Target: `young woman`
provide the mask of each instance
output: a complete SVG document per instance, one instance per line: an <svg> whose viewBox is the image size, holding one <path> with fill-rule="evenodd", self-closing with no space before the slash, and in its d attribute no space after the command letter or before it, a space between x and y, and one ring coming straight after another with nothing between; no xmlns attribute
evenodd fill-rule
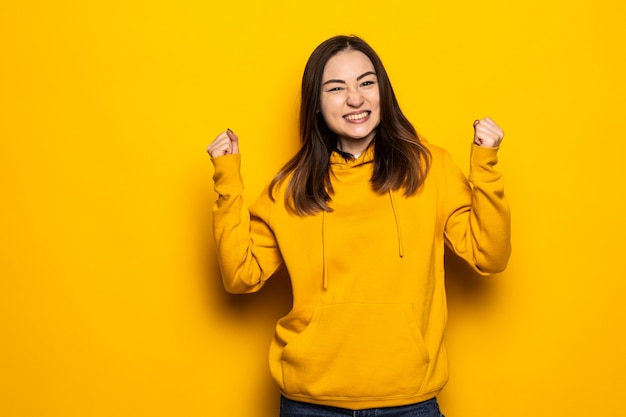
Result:
<svg viewBox="0 0 626 417"><path fill-rule="evenodd" d="M377 415L382 416L441 416L436 399L449 377L443 335L447 317L444 283L444 245L448 246L483 275L503 271L510 255L510 217L500 174L494 170L503 131L489 118L475 121L469 182L444 150L422 140L402 113L381 60L369 45L355 36L338 36L321 43L309 58L303 75L300 117L301 149L280 171L260 198L248 209L243 200L238 136L229 130L220 134L207 148L215 168L214 181L218 199L214 207L214 230L225 289L236 294L258 291L280 266L285 264L293 285L293 309L278 322L270 350L270 370L281 392L281 416Z"/></svg>

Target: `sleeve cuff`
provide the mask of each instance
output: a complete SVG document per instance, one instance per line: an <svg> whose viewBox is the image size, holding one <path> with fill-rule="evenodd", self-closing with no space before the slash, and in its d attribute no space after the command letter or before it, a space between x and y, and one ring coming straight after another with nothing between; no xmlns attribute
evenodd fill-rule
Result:
<svg viewBox="0 0 626 417"><path fill-rule="evenodd" d="M470 161L470 176L483 176L497 174L493 167L497 164L498 160L497 153L500 148L498 147L491 148L483 147L472 143L472 147Z"/></svg>
<svg viewBox="0 0 626 417"><path fill-rule="evenodd" d="M230 195L242 190L243 188L243 181L240 170L241 162L241 154L231 154L213 158L211 160L214 166L215 170L213 177L216 192L220 195Z"/></svg>

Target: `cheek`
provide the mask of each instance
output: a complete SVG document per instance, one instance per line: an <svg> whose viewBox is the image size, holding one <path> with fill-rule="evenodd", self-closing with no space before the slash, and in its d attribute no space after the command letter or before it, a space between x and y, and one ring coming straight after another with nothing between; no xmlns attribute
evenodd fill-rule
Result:
<svg viewBox="0 0 626 417"><path fill-rule="evenodd" d="M332 130L333 120L326 106L322 105L320 109L320 113L322 118L327 126Z"/></svg>
<svg viewBox="0 0 626 417"><path fill-rule="evenodd" d="M380 100L378 95L376 95L372 100L372 107L375 109L376 117L379 121L380 117Z"/></svg>
<svg viewBox="0 0 626 417"><path fill-rule="evenodd" d="M325 120L327 120L341 114L341 108L336 102L336 100L326 99L321 102L320 107L320 111Z"/></svg>
<svg viewBox="0 0 626 417"><path fill-rule="evenodd" d="M369 97L369 101L374 105L377 107L379 106L380 102L380 94L377 92L373 92Z"/></svg>

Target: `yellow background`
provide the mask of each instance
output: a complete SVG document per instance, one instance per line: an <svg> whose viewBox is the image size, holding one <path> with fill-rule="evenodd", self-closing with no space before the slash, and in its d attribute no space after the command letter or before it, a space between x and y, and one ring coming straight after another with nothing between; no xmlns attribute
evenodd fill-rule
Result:
<svg viewBox="0 0 626 417"><path fill-rule="evenodd" d="M513 211L513 257L505 274L483 280L453 259L449 261L450 320L447 337L451 358L451 381L439 399L445 414L452 417L502 417L616 415L626 413L625 259L625 65L626 7L624 1L372 1L348 2L126 1L0 1L0 416L277 416L278 395L269 376L266 355L274 324L291 306L286 277L275 278L259 295L229 296L221 288L211 231L212 169L204 146L228 126L241 136L247 199L252 200L297 147L296 122L300 76L308 55L319 42L335 34L361 34L379 52L388 69L403 110L427 139L447 148L463 169L467 167L473 120L490 114L506 131L500 163Z"/></svg>

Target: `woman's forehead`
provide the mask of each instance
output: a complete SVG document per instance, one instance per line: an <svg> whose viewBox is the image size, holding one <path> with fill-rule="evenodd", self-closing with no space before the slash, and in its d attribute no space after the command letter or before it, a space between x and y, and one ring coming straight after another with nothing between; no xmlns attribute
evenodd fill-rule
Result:
<svg viewBox="0 0 626 417"><path fill-rule="evenodd" d="M336 54L329 59L324 68L323 75L323 79L331 78L346 79L355 78L366 72L370 72L374 71L374 67L370 59L362 52L354 50L348 50L346 51L342 51Z"/></svg>

